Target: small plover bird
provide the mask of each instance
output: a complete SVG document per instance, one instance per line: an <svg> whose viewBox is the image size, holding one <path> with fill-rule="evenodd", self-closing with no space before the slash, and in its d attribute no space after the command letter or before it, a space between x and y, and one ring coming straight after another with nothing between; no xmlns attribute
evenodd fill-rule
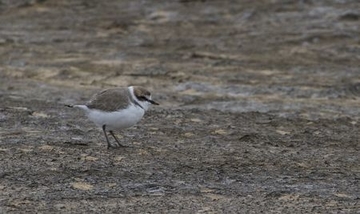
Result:
<svg viewBox="0 0 360 214"><path fill-rule="evenodd" d="M150 104L159 105L159 104L151 99L151 93L143 87L137 86L130 86L128 87L121 87L106 89L96 94L84 105L66 105L69 107L73 107L82 109L86 113L87 117L99 127L101 127L105 136L107 143L107 148L112 147L108 138L107 131L111 134L119 146L124 146L119 142L118 138L114 135L114 131L117 131L128 128L139 122L149 108Z"/></svg>

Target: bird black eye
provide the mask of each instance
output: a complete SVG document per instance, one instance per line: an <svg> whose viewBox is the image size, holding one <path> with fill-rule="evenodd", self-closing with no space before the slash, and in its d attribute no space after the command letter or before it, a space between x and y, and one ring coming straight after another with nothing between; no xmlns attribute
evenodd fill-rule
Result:
<svg viewBox="0 0 360 214"><path fill-rule="evenodd" d="M144 96L140 96L137 98L141 101L149 101L147 100L149 99Z"/></svg>

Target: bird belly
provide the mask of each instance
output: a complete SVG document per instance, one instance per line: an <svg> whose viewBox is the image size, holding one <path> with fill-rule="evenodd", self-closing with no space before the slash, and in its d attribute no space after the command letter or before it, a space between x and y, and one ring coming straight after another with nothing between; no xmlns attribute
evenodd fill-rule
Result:
<svg viewBox="0 0 360 214"><path fill-rule="evenodd" d="M96 124L97 126L101 127L106 124L106 130L114 130L112 131L128 128L134 125L139 121L140 121L144 114L144 110L136 106L132 105L127 108L128 109L123 109L118 111L112 112L106 112L94 109L91 109L88 114L88 118Z"/></svg>

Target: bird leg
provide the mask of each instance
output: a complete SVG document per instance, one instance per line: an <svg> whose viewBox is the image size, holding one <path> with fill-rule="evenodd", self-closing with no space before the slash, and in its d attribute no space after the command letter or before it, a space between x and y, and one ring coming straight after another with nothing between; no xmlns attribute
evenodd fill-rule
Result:
<svg viewBox="0 0 360 214"><path fill-rule="evenodd" d="M113 136L117 143L120 147L127 147L123 145L119 142L119 141L117 137L114 135L113 131L109 131L112 136Z"/></svg>
<svg viewBox="0 0 360 214"><path fill-rule="evenodd" d="M103 125L102 128L107 141L107 148L108 150L111 146L112 148L112 146L109 141L106 131L106 125Z"/></svg>

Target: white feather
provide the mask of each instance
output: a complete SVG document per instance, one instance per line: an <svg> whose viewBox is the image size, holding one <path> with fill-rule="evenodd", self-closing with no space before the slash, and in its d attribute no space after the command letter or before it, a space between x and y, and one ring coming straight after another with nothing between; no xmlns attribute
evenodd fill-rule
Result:
<svg viewBox="0 0 360 214"><path fill-rule="evenodd" d="M87 106L83 105L75 105L74 107L80 108L80 109L84 110L89 119L93 122L98 126L101 127L106 124L106 129L110 131L110 130L114 131L123 129L128 128L134 125L141 120L142 117L144 116L145 110L135 105L130 105L128 108L113 112L106 112L99 110L93 109L89 109ZM139 105L143 106L143 102Z"/></svg>

